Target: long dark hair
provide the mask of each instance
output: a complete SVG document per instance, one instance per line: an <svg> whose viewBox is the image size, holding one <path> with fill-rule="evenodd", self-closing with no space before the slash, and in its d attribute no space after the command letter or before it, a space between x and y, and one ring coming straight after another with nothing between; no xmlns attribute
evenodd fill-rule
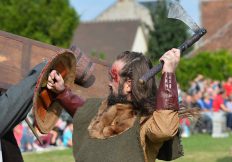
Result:
<svg viewBox="0 0 232 162"><path fill-rule="evenodd" d="M150 60L145 56L141 53L135 52L126 51L119 55L118 54L117 60L124 61L125 65L121 71L120 74L121 80L121 84L127 80L128 78L132 80L132 91L131 95L132 103L136 111L142 115L147 115L151 114L154 110L155 106L155 99L157 88L155 80L155 77L151 78L147 83L143 85L139 83L139 79L150 69L152 68L152 64Z"/></svg>

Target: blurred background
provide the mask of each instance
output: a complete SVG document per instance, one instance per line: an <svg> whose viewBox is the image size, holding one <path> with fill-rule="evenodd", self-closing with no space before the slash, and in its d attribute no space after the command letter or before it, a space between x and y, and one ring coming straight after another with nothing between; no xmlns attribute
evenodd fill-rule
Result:
<svg viewBox="0 0 232 162"><path fill-rule="evenodd" d="M51 58L59 48L68 48L74 44L99 65L97 69L107 69L119 53L128 50L140 52L149 57L155 66L164 52L172 48L177 47L193 34L185 24L177 20L167 19L167 0L161 0L39 0L35 1L29 0L0 0L0 90L4 91L10 86L16 83L25 76L29 69L43 60ZM201 113L198 119L185 118L180 120L180 126L182 133L185 156L175 161L178 162L232 162L232 52L232 0L178 0L182 6L198 25L207 29L207 34L191 48L182 54L180 64L176 72L179 95L179 102L190 108L199 108ZM15 134L26 162L49 161L73 161L71 148L72 144L72 120L64 111L54 129L47 135L40 135L44 145L39 145L25 123L19 124L15 129ZM108 94L103 91L97 94L105 97ZM98 74L107 81L107 74ZM30 118L33 122L33 114Z"/></svg>

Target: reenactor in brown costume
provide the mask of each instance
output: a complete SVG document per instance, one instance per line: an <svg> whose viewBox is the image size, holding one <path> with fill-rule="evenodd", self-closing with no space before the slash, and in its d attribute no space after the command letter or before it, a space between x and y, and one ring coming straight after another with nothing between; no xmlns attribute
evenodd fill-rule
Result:
<svg viewBox="0 0 232 162"><path fill-rule="evenodd" d="M144 85L139 84L139 80L152 66L150 60L140 53L126 51L119 55L109 71L110 80L109 83L110 93L108 98L92 98L85 101L78 96L72 93L69 87L65 86L62 76L54 70L50 74L48 78L47 88L58 94L56 100L60 103L73 118L74 124L73 145L75 162L91 162L95 161L100 162L153 162L155 159L170 160L176 159L182 155L182 149L180 145L178 134L179 121L178 112L179 108L178 101L177 84L176 82L175 71L180 59L180 51L173 48L165 53L160 59L164 62L160 83L158 88L156 88L155 76Z"/></svg>

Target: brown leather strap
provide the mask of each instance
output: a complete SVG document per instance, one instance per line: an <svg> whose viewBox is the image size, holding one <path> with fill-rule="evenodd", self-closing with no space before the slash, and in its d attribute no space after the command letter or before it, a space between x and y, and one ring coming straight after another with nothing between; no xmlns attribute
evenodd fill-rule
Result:
<svg viewBox="0 0 232 162"><path fill-rule="evenodd" d="M46 109L49 108L52 103L52 98L50 93L49 90L45 89L41 91L40 95L41 101L42 101L44 106Z"/></svg>
<svg viewBox="0 0 232 162"><path fill-rule="evenodd" d="M157 110L165 109L168 110L177 110L179 109L178 98L178 94L177 87L176 78L174 73L164 72L162 75L158 91L157 96Z"/></svg>

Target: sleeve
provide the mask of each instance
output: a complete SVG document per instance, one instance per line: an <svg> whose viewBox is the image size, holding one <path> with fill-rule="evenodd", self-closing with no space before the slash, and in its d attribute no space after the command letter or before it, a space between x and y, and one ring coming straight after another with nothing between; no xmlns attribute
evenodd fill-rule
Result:
<svg viewBox="0 0 232 162"><path fill-rule="evenodd" d="M73 117L77 109L82 106L85 102L84 99L83 99L77 95L73 93L72 94L71 88L70 90L67 86L64 91L59 94L56 99L59 101L59 102L70 115L71 116Z"/></svg>
<svg viewBox="0 0 232 162"><path fill-rule="evenodd" d="M19 83L18 84L11 87L4 93L0 96L0 107L1 111L0 116L0 138L8 131L15 127L15 126L23 120L24 120L26 116L32 107L32 100L35 86L38 78L42 70L46 63L41 63L32 69L26 77Z"/></svg>
<svg viewBox="0 0 232 162"><path fill-rule="evenodd" d="M146 136L154 143L158 143L166 141L170 139L175 136L178 131L179 123L178 111L168 110L157 110L159 111L155 111L151 117L141 126L141 131L144 132L145 136Z"/></svg>
<svg viewBox="0 0 232 162"><path fill-rule="evenodd" d="M156 102L156 109L151 116L142 126L142 130L145 134L152 142L157 143L163 142L175 136L175 135L178 131L179 124L178 109L179 111L177 85L175 75L174 73L165 72L162 75L159 87L157 93Z"/></svg>

